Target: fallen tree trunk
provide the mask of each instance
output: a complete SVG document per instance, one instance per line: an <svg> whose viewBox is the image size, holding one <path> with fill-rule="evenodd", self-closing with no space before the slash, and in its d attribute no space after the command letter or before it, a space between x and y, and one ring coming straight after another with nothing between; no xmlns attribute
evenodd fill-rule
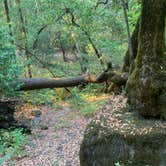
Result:
<svg viewBox="0 0 166 166"><path fill-rule="evenodd" d="M22 84L19 90L33 90L37 89L52 88L70 87L77 86L81 84L85 84L91 82L96 82L92 80L91 81L90 77L87 76L87 75L83 76L85 75L71 78L58 79L60 80L56 79L40 78L22 78L17 80Z"/></svg>
<svg viewBox="0 0 166 166"><path fill-rule="evenodd" d="M57 88L68 87L72 87L84 84L93 83L102 83L108 80L108 81L112 82L111 81L117 84L122 85L126 83L128 77L124 74L122 73L117 74L116 72L112 71L107 72L103 71L98 77L93 76L95 75L91 75L83 74L85 75L70 78L58 79L39 78L22 78L18 79L18 81L21 85L19 89L17 90L24 90L22 91L31 90L39 89L52 88Z"/></svg>

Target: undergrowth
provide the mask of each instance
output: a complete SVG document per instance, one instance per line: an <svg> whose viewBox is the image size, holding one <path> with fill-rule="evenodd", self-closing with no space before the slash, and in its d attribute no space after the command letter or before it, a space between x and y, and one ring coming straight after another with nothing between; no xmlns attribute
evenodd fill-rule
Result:
<svg viewBox="0 0 166 166"><path fill-rule="evenodd" d="M85 116L89 116L92 115L95 110L103 104L105 103L106 99L104 99L94 100L98 97L102 95L102 94L99 90L100 89L101 91L102 86L98 85L89 84L88 86L81 91L77 88L73 88L72 93L72 95L66 100L69 102L73 109L77 110L82 114ZM97 89L98 88L98 91Z"/></svg>
<svg viewBox="0 0 166 166"><path fill-rule="evenodd" d="M56 110L56 108L60 108L63 103L67 103L72 109L77 111L83 115L88 116L92 115L95 110L107 100L105 98L103 99L96 100L97 96L99 98L103 95L102 91L103 89L103 85L95 84L88 84L90 85L86 85L86 87L79 87L69 88L67 92L67 90L63 88L55 89L35 90L35 91L24 92L23 95L24 100L30 104L31 105L41 105L54 107Z"/></svg>
<svg viewBox="0 0 166 166"><path fill-rule="evenodd" d="M12 131L8 130L1 129L0 132L0 165L9 159L13 157L18 157L23 155L24 153L22 152L24 152L23 148L27 140L26 136L23 134L22 129L16 129Z"/></svg>

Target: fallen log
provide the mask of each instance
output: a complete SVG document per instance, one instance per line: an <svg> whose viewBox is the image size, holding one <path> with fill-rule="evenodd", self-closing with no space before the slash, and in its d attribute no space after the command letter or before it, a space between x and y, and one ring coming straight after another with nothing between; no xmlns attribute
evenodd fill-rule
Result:
<svg viewBox="0 0 166 166"><path fill-rule="evenodd" d="M37 89L52 88L70 87L77 86L82 84L86 84L90 82L95 82L95 80L91 79L93 78L86 75L81 75L83 76L74 77L70 78L58 79L51 78L53 79L43 78L21 78L17 80L23 85L21 85L19 90L33 90Z"/></svg>
<svg viewBox="0 0 166 166"><path fill-rule="evenodd" d="M19 89L17 90L24 90L22 91L31 90L39 89L52 88L57 88L68 87L72 87L84 84L93 83L102 83L108 80L113 82L119 85L125 84L127 80L127 77L123 74L118 74L115 72L107 72L103 71L98 77L93 76L95 75L91 75L85 74L80 76L68 78L59 79L51 78L53 79L43 78L22 78L18 79L18 81L21 85Z"/></svg>

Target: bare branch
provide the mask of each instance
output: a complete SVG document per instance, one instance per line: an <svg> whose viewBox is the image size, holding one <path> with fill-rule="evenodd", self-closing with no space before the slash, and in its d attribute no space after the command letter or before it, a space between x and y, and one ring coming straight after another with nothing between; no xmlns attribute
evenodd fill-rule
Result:
<svg viewBox="0 0 166 166"><path fill-rule="evenodd" d="M109 0L104 0L106 1L97 1L95 8L95 10L98 6L103 4L104 5L108 4Z"/></svg>

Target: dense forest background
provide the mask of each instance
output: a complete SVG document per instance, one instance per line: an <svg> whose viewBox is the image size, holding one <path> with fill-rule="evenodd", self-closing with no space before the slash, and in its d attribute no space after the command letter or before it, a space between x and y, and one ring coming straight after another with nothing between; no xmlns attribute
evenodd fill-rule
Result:
<svg viewBox="0 0 166 166"><path fill-rule="evenodd" d="M52 133L48 125L53 125L56 131L60 129L68 128L68 131L75 129L78 124L71 128L71 122L81 123L77 135L83 132L88 121L96 114L96 110L103 106L111 100L113 106L105 106L105 110L110 109L125 107L130 110L137 110L143 117L150 118L166 119L165 108L165 57L166 34L164 34L165 25L163 20L165 19L164 8L166 4L163 0L148 2L144 0L71 0L0 0L0 121L0 137L0 164L13 160L16 161L21 155L26 156L23 152L23 148L30 139L25 135L24 128L26 125L33 129L37 126L42 130L47 130ZM18 119L23 123L23 129L13 128L5 121L10 121L4 112L4 109L9 109L8 106L4 108L4 103L9 103L14 101L16 106L10 108ZM44 115L48 111L54 110L54 113L47 113L48 124L42 125L38 117ZM65 111L72 111L72 118L68 118ZM65 161L57 157L54 165ZM58 119L60 115L62 119L54 124L52 118ZM78 141L77 156L80 143ZM82 150L80 155L85 157ZM77 141L77 137L71 140ZM55 144L63 144L62 141ZM83 159L81 163L86 165ZM152 13L156 10L153 18ZM128 98L128 104L126 97L126 93Z"/></svg>
<svg viewBox="0 0 166 166"><path fill-rule="evenodd" d="M115 1L102 2L98 1L48 1L5 1L1 3L1 43L3 50L2 49L1 59L3 70L0 72L7 72L0 75L2 79L1 86L4 91L0 92L2 97L7 93L6 89L12 90L11 81L20 75L24 77L54 77L58 78L77 75L87 72L91 74L97 74L106 68L107 62L112 62L113 67L118 67L122 66L122 62L128 43L126 26L121 2ZM140 11L140 4L136 1L128 1L128 13L131 32L133 31ZM3 63L5 59L7 63ZM3 7L6 3L6 8Z"/></svg>

